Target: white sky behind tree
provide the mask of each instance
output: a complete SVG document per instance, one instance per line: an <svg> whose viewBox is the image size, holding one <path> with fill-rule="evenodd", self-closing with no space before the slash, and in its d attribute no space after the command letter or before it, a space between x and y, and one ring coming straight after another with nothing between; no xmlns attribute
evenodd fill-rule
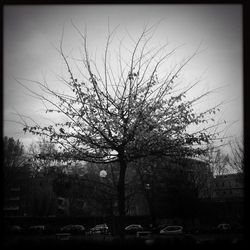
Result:
<svg viewBox="0 0 250 250"><path fill-rule="evenodd" d="M77 56L82 41L71 23L71 19L83 32L87 26L89 50L93 58L97 55L101 58L106 41L109 21L111 29L119 25L114 38L122 39L125 35L129 42L128 32L136 41L146 22L150 25L156 23L161 20L152 42L157 46L168 42L170 49L185 44L174 57L171 63L179 63L186 56L191 54L202 43L203 52L196 57L184 71L182 80L187 82L199 78L202 74L202 81L197 89L189 93L191 98L197 96L206 91L217 89L215 94L210 96L201 106L205 108L221 101L228 101L221 107L221 111L217 116L217 120L227 120L226 135L241 139L243 135L243 79L242 36L242 5L196 5L192 4L184 5L155 5L29 5L4 6L4 31L3 35L4 45L4 135L21 140L26 147L37 138L29 133L24 134L23 127L13 121L18 119L16 112L31 117L36 121L49 124L49 119L55 121L58 117L46 114L41 102L31 97L27 91L15 81L14 76L34 80L42 80L43 76L54 89L62 87L54 74L66 75L66 69L62 59L54 47L58 47L64 26L64 50L72 55Z"/></svg>

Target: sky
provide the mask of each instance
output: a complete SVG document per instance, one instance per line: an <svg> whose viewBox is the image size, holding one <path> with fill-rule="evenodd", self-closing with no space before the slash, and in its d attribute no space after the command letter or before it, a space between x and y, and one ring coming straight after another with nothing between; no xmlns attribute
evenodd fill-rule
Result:
<svg viewBox="0 0 250 250"><path fill-rule="evenodd" d="M64 41L63 45L65 50L77 56L81 42L79 36L72 26L71 21L83 31L87 28L89 47L92 56L102 52L107 37L108 23L111 29L119 25L115 36L121 39L125 36L138 37L145 23L153 24L160 21L153 40L154 45L169 43L170 49L185 43L175 58L176 62L193 51L201 44L203 51L188 67L183 76L185 80L189 81L202 75L202 82L200 88L192 92L192 96L197 96L203 91L218 89L214 95L206 100L205 106L211 105L222 100L226 102L221 109L218 119L227 121L226 134L235 138L241 138L243 134L243 86L242 31L242 5L233 5L177 4L154 5L18 5L4 6L3 42L4 62L4 135L18 139L27 146L37 138L29 134L24 134L22 126L14 121L20 121L19 115L31 117L36 121L49 122L48 118L54 120L59 118L46 115L40 102L33 98L21 85L16 82L14 78L22 78L34 80L41 80L45 77L52 87L61 88L54 74L65 75L65 66L55 47L58 47L64 28ZM29 86L34 87L30 81Z"/></svg>

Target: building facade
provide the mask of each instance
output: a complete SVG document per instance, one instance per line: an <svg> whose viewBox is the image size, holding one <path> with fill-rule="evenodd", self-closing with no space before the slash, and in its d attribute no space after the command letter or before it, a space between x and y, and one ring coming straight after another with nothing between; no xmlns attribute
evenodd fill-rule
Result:
<svg viewBox="0 0 250 250"><path fill-rule="evenodd" d="M243 223L244 219L244 188L243 173L237 173L235 174L218 175L214 177L213 191L213 195L212 199L216 208L218 214L217 216L225 221L232 223Z"/></svg>
<svg viewBox="0 0 250 250"><path fill-rule="evenodd" d="M239 173L235 174L219 175L215 176L213 186L214 190L213 191L213 198L214 200L223 202L224 201L231 201L233 200L242 201L244 197L244 190L243 175L242 173Z"/></svg>

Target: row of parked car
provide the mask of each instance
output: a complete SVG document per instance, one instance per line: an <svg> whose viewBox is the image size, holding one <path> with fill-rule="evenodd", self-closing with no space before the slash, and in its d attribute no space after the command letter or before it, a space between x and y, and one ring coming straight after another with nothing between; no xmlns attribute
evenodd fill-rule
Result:
<svg viewBox="0 0 250 250"><path fill-rule="evenodd" d="M40 233L57 233L62 234L66 233L75 235L78 234L83 235L88 234L86 235L101 234L110 234L109 226L105 223L102 224L99 224L93 227L88 230L82 225L74 224L70 224L62 227L57 230L49 228L44 225L39 225L31 226L26 230L25 230L19 226L15 225L9 226L6 231L8 233L20 233L25 232L29 234ZM125 232L128 234L136 234L139 232L147 231L151 233L164 235L183 234L184 230L183 226L177 225L167 225L165 224L154 227L153 226L145 227L139 224L132 224L125 227ZM223 223L210 230L204 233L217 232L228 232L232 231L230 224ZM196 229L191 232L194 233L203 233L202 229Z"/></svg>
<svg viewBox="0 0 250 250"><path fill-rule="evenodd" d="M153 233L166 234L182 234L184 231L182 226L174 225L169 226L165 225L161 225L157 227L151 227L145 228L142 226L138 224L134 224L130 225L125 228L125 232L133 234L134 233L145 231L149 231Z"/></svg>
<svg viewBox="0 0 250 250"><path fill-rule="evenodd" d="M94 227L89 229L89 231L86 231L85 227L83 225L79 225L71 224L69 225L67 225L61 228L60 227L60 232L64 233L79 234L107 234L109 233L109 229L107 225L108 224L99 224L95 226Z"/></svg>
<svg viewBox="0 0 250 250"><path fill-rule="evenodd" d="M219 224L215 227L201 228L196 228L191 230L185 231L183 227L184 226L176 225L171 225L163 224L155 227L145 228L138 224L133 224L126 227L125 230L127 232L136 233L142 231L149 231L156 234L176 234L191 233L195 234L196 233L226 233L230 232L237 233L241 233L243 232L243 228L241 225L233 226L227 223L222 223L220 224Z"/></svg>
<svg viewBox="0 0 250 250"><path fill-rule="evenodd" d="M107 225L108 224L99 224L91 228L87 231L83 225L74 224L70 224L59 228L60 229L50 228L52 227L47 227L44 225L36 225L28 227L26 230L23 228L17 225L12 225L7 227L6 230L7 233L26 233L30 234L41 233L63 233L78 234L82 235L89 234L105 234L109 233L109 229Z"/></svg>
<svg viewBox="0 0 250 250"><path fill-rule="evenodd" d="M103 224L99 224L91 228L87 231L83 225L74 224L70 224L62 227L58 230L57 229L57 233L83 234L81 235L88 234L88 235L95 234L106 234L110 233L109 227L105 223ZM154 229L150 231L154 232L159 231L160 234L175 233L183 233L183 227L181 226L168 226L161 229L158 226L157 230ZM132 224L125 227L125 232L129 234L137 234L135 233L147 230L146 231L150 230L151 229L147 229L142 226L138 224ZM25 231L28 233L35 233L50 232L51 230L44 225L34 225L36 226L31 226ZM25 230L19 226L15 225L13 225L7 228L7 232L20 233Z"/></svg>
<svg viewBox="0 0 250 250"><path fill-rule="evenodd" d="M83 225L72 224L61 227L58 231L57 229L57 233L62 233L79 234L83 235L88 234L88 235L97 234L109 234L110 232L109 227L105 224L99 224L91 228L87 231ZM150 231L153 233L168 234L179 234L183 233L183 227L181 226L162 226L162 225L156 228L145 228L139 224L132 224L125 227L125 232L128 234L136 234L137 232ZM44 225L36 225L34 226L30 226L26 232L31 234L34 233L43 233L47 232L49 233L52 231ZM20 233L25 230L19 226L13 225L8 228L6 232Z"/></svg>

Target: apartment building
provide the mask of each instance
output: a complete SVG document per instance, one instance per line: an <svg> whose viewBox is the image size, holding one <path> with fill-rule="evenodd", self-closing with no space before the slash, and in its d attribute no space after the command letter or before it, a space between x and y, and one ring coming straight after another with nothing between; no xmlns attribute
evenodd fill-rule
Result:
<svg viewBox="0 0 250 250"><path fill-rule="evenodd" d="M240 201L243 200L244 196L244 186L243 175L242 173L238 173L236 174L218 175L214 177L213 194L213 199L217 201L227 201L236 200Z"/></svg>

